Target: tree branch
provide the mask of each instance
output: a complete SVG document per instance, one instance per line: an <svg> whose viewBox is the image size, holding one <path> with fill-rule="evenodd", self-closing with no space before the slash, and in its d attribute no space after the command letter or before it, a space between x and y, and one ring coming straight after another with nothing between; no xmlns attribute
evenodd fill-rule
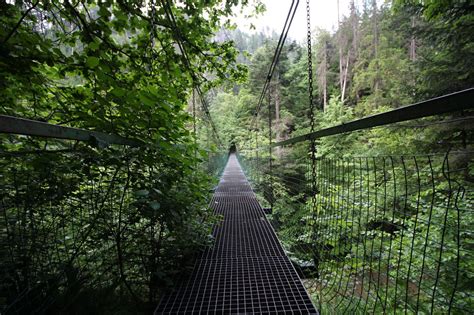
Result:
<svg viewBox="0 0 474 315"><path fill-rule="evenodd" d="M23 21L24 19L30 12L32 10L38 5L40 1L39 0L35 3L28 9L24 12L20 19L14 27L3 41L2 44L6 44L6 43L13 35L19 27Z"/></svg>

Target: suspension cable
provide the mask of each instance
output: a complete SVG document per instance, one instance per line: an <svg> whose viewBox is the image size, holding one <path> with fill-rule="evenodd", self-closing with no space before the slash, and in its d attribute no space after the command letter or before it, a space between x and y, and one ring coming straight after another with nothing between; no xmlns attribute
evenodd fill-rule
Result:
<svg viewBox="0 0 474 315"><path fill-rule="evenodd" d="M315 110L313 94L313 86L312 51L312 39L311 32L310 11L310 7L309 0L306 0L307 36L307 43L308 65L308 88L309 104L310 128L311 132L314 132L315 126ZM316 140L312 139L310 144L311 162L311 172L312 179L311 184L311 188L313 195L313 211L315 208L315 203L316 181L316 146L315 141Z"/></svg>
<svg viewBox="0 0 474 315"><path fill-rule="evenodd" d="M315 115L314 111L315 111L314 105L313 94L313 81L312 48L311 23L310 18L310 6L309 1L311 0L306 0L307 27L307 43L308 65L308 91L310 111L310 128L311 132L314 132L315 126ZM315 145L314 141L311 141L311 145L312 159L314 159L315 151Z"/></svg>
<svg viewBox="0 0 474 315"><path fill-rule="evenodd" d="M183 36L180 31L179 27L177 25L169 0L161 0L161 3L164 9L166 15L168 19L175 34L177 44L183 57L183 61L191 76L193 81L195 84L195 88L199 97L201 101L202 108L206 116L211 127L216 141L219 147L223 147L221 142L214 123L210 114L209 107L203 95L203 93L199 85L198 86L199 81L197 76L192 67L191 63L184 45L182 41Z"/></svg>
<svg viewBox="0 0 474 315"><path fill-rule="evenodd" d="M155 31L156 33L155 16L156 14L155 1L153 0L150 1L151 9L151 18L150 22L151 26L150 39L150 56L149 60L150 64L150 70L152 73L153 69L152 63L154 58L154 51L153 51L155 43Z"/></svg>
<svg viewBox="0 0 474 315"><path fill-rule="evenodd" d="M272 153L272 125L271 104L271 92L269 89L268 94L268 126L269 130L268 132L269 140L269 144L268 148L269 152L269 172L270 192L269 197L270 209L273 209L273 184Z"/></svg>
<svg viewBox="0 0 474 315"><path fill-rule="evenodd" d="M315 110L313 94L313 80L312 57L312 39L311 32L310 9L309 0L306 0L307 37L308 70L308 89L309 105L310 127L311 132L314 132L315 126ZM312 233L312 241L313 243L317 241L315 238L316 233L315 228L316 228L315 224L317 217L317 203L316 196L317 192L316 171L316 144L314 139L312 139L310 144L311 172L311 209L313 226ZM319 266L320 258L319 248L316 248L314 254L316 277L319 278L320 274Z"/></svg>
<svg viewBox="0 0 474 315"><path fill-rule="evenodd" d="M293 0L287 15L284 26L280 35L279 40L277 44L267 76L261 93L259 99L251 124L252 127L257 117L263 103L266 93L268 89L281 53L283 48L283 45L285 41L297 9L299 4L299 0Z"/></svg>
<svg viewBox="0 0 474 315"><path fill-rule="evenodd" d="M257 178L256 180L258 184L260 180L259 172L258 174L259 168L259 150L258 137L259 129L258 118L257 116L256 125L256 130L255 134L256 148L255 152L256 156L256 167Z"/></svg>
<svg viewBox="0 0 474 315"><path fill-rule="evenodd" d="M193 126L194 144L195 147L194 150L195 159L197 159L197 137L196 118L196 107L195 94L195 90L193 87L192 94L192 104L193 122Z"/></svg>

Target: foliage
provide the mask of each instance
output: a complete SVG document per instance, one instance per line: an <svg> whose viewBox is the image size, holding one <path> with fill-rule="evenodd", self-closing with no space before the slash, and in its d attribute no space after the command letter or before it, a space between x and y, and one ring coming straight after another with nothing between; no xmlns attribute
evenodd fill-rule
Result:
<svg viewBox="0 0 474 315"><path fill-rule="evenodd" d="M429 96L443 94L471 87L474 82L472 58L474 37L472 30L472 26L474 19L474 5L469 1L429 1L425 2L415 1L398 0L394 2L397 12L414 12L421 21L416 27L415 31L423 42L420 48L422 56L420 63L421 76L425 79L419 85L420 92L424 93Z"/></svg>
<svg viewBox="0 0 474 315"><path fill-rule="evenodd" d="M98 138L88 144L9 135L2 135L0 144L1 156L0 194L2 218L0 233L2 244L9 245L1 251L0 311L16 313L49 312L74 313L79 311L96 313L149 312L164 289L181 275L198 249L208 243L212 220L207 204L210 177L206 173L218 174L224 157L208 152L215 144L198 141L197 145L206 145L208 150L199 150L188 127L192 121L184 109L194 87L198 85L205 91L224 82L236 82L245 78L245 67L236 64L237 51L230 42L218 41L212 36L228 22L235 7L247 5L248 1L185 1L179 4L164 1L0 1L0 114L16 116L61 125L105 132L139 140L144 144L136 149L109 145Z"/></svg>
<svg viewBox="0 0 474 315"><path fill-rule="evenodd" d="M1 242L8 243L8 250L0 250L2 273L0 303L7 312L29 313L39 310L68 313L78 311L116 313L120 310L149 312L143 300L151 307L163 290L185 271L197 249L211 241L208 236L213 220L206 205L211 175L218 175L227 156L218 152L217 136L205 112L210 110L222 145L237 144L241 162L263 206L274 208L270 216L282 243L323 312L424 312L463 313L473 308L473 282L471 219L473 177L471 112L464 112L319 139L316 160L311 162L307 142L267 150L266 145L310 132L306 46L290 40L284 47L260 112L255 112L278 39L275 33L244 34L228 21L235 7L249 5L249 1L185 1L175 4L162 0L156 2L128 1L109 2L0 1L0 113L115 134L144 142L139 148L113 146L96 139L87 144L9 135L1 138L0 210L4 218L0 231ZM473 86L473 5L468 1L418 1L398 0L380 5L375 0L358 8L351 1L349 17L343 17L334 33L317 30L313 39L314 97L316 108L315 129L322 129L426 99ZM196 91L197 85L209 94L202 97ZM264 8L257 1L256 13Z"/></svg>
<svg viewBox="0 0 474 315"><path fill-rule="evenodd" d="M217 93L216 116L223 121L219 124L237 144L242 165L264 207L272 207L270 218L284 247L303 279L304 283L323 313L468 313L472 306L472 266L463 261L472 255L470 219L471 195L473 184L471 111L422 119L322 138L317 141L317 158L313 175L308 142L273 148L271 156L267 144L309 133L309 110L306 47L294 42L287 42L260 112L255 117L255 109L274 49L276 40L270 37L249 59L249 82ZM324 129L366 116L384 112L435 96L472 87L472 5L467 1L395 1L379 5L374 1L360 9L351 4L349 17L343 17L334 33L316 30L313 40L315 84L314 95L316 106L315 130ZM217 108L227 108L234 105L233 110L224 111ZM242 44L241 51L249 48Z"/></svg>

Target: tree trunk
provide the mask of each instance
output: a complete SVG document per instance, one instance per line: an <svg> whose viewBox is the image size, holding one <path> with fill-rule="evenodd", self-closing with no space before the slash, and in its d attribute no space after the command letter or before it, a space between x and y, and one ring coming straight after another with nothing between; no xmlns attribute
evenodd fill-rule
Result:
<svg viewBox="0 0 474 315"><path fill-rule="evenodd" d="M376 0L373 0L372 4L373 8L373 20L374 36L374 40L373 44L374 48L375 70L376 72L374 86L374 91L376 94L379 88L379 74L378 59L377 61L378 55L378 31L377 10L377 5Z"/></svg>
<svg viewBox="0 0 474 315"><path fill-rule="evenodd" d="M341 93L341 102L344 103L345 97L346 88L347 84L348 74L349 62L349 58L350 52L348 52L346 59L346 63L344 71L343 81L343 85Z"/></svg>
<svg viewBox="0 0 474 315"><path fill-rule="evenodd" d="M346 90L348 77L348 71L351 53L351 48L350 46L344 59L343 52L343 42L342 31L340 27L339 1L339 0L337 2L338 19L339 35L339 74L341 97L341 102L344 103L345 99Z"/></svg>
<svg viewBox="0 0 474 315"><path fill-rule="evenodd" d="M337 0L337 14L338 30L338 34L339 54L339 85L342 92L343 80L343 63L342 44L342 39L340 25L340 15L339 4L339 0Z"/></svg>
<svg viewBox="0 0 474 315"><path fill-rule="evenodd" d="M275 122L274 124L275 128L275 132L276 142L282 141L281 140L281 131L280 110L280 102L279 77L279 73L277 73L276 76L274 93L275 105ZM280 146L276 148L276 151L277 157L281 157L281 148Z"/></svg>
<svg viewBox="0 0 474 315"><path fill-rule="evenodd" d="M354 59L356 59L358 50L358 17L355 6L354 0L352 0L350 5L351 9L351 24L352 28L353 36L352 46L354 55Z"/></svg>
<svg viewBox="0 0 474 315"><path fill-rule="evenodd" d="M376 0L373 0L373 4L372 2L373 8L373 23L374 39L373 43L374 51L374 58L376 59L378 56L378 30L377 11L377 7Z"/></svg>
<svg viewBox="0 0 474 315"><path fill-rule="evenodd" d="M323 113L327 107L327 42L325 42L324 47L324 51L323 68L323 72L322 76L323 82Z"/></svg>
<svg viewBox="0 0 474 315"><path fill-rule="evenodd" d="M351 56L352 60L349 62L354 65L355 65L358 59L359 52L358 48L359 40L359 17L358 13L356 9L355 2L354 0L351 0L351 23L353 36L352 43L352 52ZM356 98L358 98L358 91L355 91Z"/></svg>
<svg viewBox="0 0 474 315"><path fill-rule="evenodd" d="M416 39L413 33L414 32L415 22L415 17L413 16L412 15L411 20L412 36L410 42L410 60L412 61L416 61Z"/></svg>
<svg viewBox="0 0 474 315"><path fill-rule="evenodd" d="M321 61L317 70L318 85L318 89L321 94L322 92L323 98L323 103L322 110L324 111L327 106L327 42L325 39L321 54L319 54L319 58Z"/></svg>

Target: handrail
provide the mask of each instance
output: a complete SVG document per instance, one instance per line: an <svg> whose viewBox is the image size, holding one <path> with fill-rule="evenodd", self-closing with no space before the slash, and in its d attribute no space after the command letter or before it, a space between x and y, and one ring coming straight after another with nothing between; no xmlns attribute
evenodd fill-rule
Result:
<svg viewBox="0 0 474 315"><path fill-rule="evenodd" d="M474 88L470 88L465 90L460 91L417 103L405 106L386 112L369 116L356 120L320 130L286 140L271 144L271 147L283 146L343 133L365 129L426 117L474 108Z"/></svg>
<svg viewBox="0 0 474 315"><path fill-rule="evenodd" d="M52 138L85 141L92 141L100 143L133 146L140 146L144 144L138 140L125 138L117 135L94 131L76 128L61 126L39 121L4 115L0 115L0 133L14 134Z"/></svg>

